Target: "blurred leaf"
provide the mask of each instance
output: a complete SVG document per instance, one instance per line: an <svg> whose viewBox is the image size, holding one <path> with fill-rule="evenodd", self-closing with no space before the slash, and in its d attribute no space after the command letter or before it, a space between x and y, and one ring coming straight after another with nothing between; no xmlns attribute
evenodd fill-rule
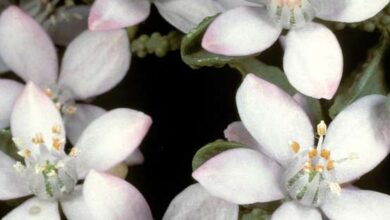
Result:
<svg viewBox="0 0 390 220"><path fill-rule="evenodd" d="M201 43L203 36L209 24L214 20L217 15L216 16L207 18L202 21L196 28L192 30L182 39L181 48L181 56L183 61L192 68L197 69L205 66L222 67L230 61L236 58L215 54L211 53L207 51L202 48Z"/></svg>
<svg viewBox="0 0 390 220"><path fill-rule="evenodd" d="M385 74L382 63L382 59L385 51L388 45L388 39L383 38L378 46L377 46L371 50L366 62L361 66L361 68L349 77L344 80L345 83L342 83L336 96L333 104L329 110L329 114L331 118L334 118L339 112L359 98L367 95L374 94L387 94L389 90L386 85Z"/></svg>
<svg viewBox="0 0 390 220"><path fill-rule="evenodd" d="M233 60L228 64L232 67L240 71L244 75L252 73L267 81L272 83L283 89L291 95L295 94L297 91L292 87L283 71L276 67L267 65L253 57L249 57L243 58L237 60Z"/></svg>
<svg viewBox="0 0 390 220"><path fill-rule="evenodd" d="M250 211L251 212L241 213L239 220L266 220L270 219L270 216L267 211L264 210L259 208L255 208Z"/></svg>
<svg viewBox="0 0 390 220"><path fill-rule="evenodd" d="M4 130L0 130L0 150L9 156L15 159L16 160L22 160L22 159L17 153L17 148L14 143L12 139L12 136L10 131L6 129L2 129Z"/></svg>
<svg viewBox="0 0 390 220"><path fill-rule="evenodd" d="M195 170L208 160L213 157L220 153L224 152L224 151L237 148L245 148L247 147L243 145L238 143L230 142L223 140L217 140L213 142L208 144L197 151L194 157L192 162L192 166L193 170Z"/></svg>

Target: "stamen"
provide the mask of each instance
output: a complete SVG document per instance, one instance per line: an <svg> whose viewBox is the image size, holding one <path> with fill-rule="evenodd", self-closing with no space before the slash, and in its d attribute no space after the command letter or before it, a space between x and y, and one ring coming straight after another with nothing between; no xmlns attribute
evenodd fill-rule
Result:
<svg viewBox="0 0 390 220"><path fill-rule="evenodd" d="M28 149L25 149L21 150L17 152L18 154L19 155L23 157L25 159L29 159L27 158L31 157L32 152L30 152L32 151Z"/></svg>
<svg viewBox="0 0 390 220"><path fill-rule="evenodd" d="M316 157L317 157L318 153L316 149L312 148L311 148L308 154L309 158L312 159Z"/></svg>
<svg viewBox="0 0 390 220"><path fill-rule="evenodd" d="M333 170L335 166L334 165L334 161L332 160L328 160L326 166L327 170Z"/></svg>
<svg viewBox="0 0 390 220"><path fill-rule="evenodd" d="M327 127L324 121L322 120L317 126L317 132L319 136L325 136L327 132Z"/></svg>
<svg viewBox="0 0 390 220"><path fill-rule="evenodd" d="M290 141L290 146L292 150L294 153L298 153L300 149L300 147L299 143L298 143L294 141L292 141L291 143Z"/></svg>
<svg viewBox="0 0 390 220"><path fill-rule="evenodd" d="M341 192L341 188L339 184L335 182L333 182L329 183L329 185L330 191L338 196L340 196Z"/></svg>
<svg viewBox="0 0 390 220"><path fill-rule="evenodd" d="M80 150L78 148L74 147L70 150L69 155L69 156L74 157L78 156L80 152Z"/></svg>
<svg viewBox="0 0 390 220"><path fill-rule="evenodd" d="M62 150L61 149L61 147L64 142L64 140L56 137L54 137L52 141L53 141L52 144L53 148L58 151Z"/></svg>
<svg viewBox="0 0 390 220"><path fill-rule="evenodd" d="M58 135L61 134L61 129L60 125L55 125L52 127L52 131L53 133Z"/></svg>
<svg viewBox="0 0 390 220"><path fill-rule="evenodd" d="M15 170L19 173L22 173L25 169L26 167L19 161L17 161L13 166Z"/></svg>
<svg viewBox="0 0 390 220"><path fill-rule="evenodd" d="M41 133L37 133L35 136L35 137L32 138L32 141L33 143L38 145L39 144L44 144L44 142L43 135Z"/></svg>
<svg viewBox="0 0 390 220"><path fill-rule="evenodd" d="M321 152L321 157L327 160L330 158L330 151L327 149L323 149Z"/></svg>
<svg viewBox="0 0 390 220"><path fill-rule="evenodd" d="M44 92L45 92L46 95L50 98L54 98L54 94L55 95L52 89L48 88L46 88Z"/></svg>

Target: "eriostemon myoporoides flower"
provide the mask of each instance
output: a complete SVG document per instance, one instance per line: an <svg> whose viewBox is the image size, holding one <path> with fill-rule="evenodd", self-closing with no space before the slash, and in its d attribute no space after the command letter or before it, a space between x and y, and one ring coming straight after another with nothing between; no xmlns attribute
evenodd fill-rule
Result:
<svg viewBox="0 0 390 220"><path fill-rule="evenodd" d="M150 117L141 112L129 109L116 109L108 112L94 120L85 130L74 147L68 150L65 149L65 130L60 113L49 97L30 81L15 103L11 118L11 129L14 141L23 160L17 161L5 154L0 152L0 185L2 189L0 193L0 199L5 200L23 197L33 194L34 196L26 201L6 215L3 219L10 220L35 218L40 219L60 219L59 204L68 219L140 219L151 220L152 216L147 203L138 190L122 179L103 173L122 161L137 148L151 125ZM78 181L85 179L83 185Z"/></svg>
<svg viewBox="0 0 390 220"><path fill-rule="evenodd" d="M228 150L210 159L193 172L193 177L212 195L234 204L250 204L260 202L268 202L286 198L285 202L276 210L271 219L276 220L292 219L297 220L309 219L318 220L322 219L321 211L331 220L360 220L374 218L383 220L390 218L390 196L381 193L367 190L361 190L348 184L359 178L377 166L389 153L389 131L390 127L388 115L385 106L386 97L381 95L370 95L359 99L345 109L330 123L329 127L322 121L317 124L315 132L307 114L293 98L276 86L249 73L239 89L236 98L238 109L242 123L231 124L225 133L229 140L240 142L252 147Z"/></svg>

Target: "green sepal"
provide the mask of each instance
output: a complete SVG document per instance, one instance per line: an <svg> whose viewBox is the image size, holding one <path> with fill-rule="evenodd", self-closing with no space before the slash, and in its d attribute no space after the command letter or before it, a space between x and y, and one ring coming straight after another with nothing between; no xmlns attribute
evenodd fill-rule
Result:
<svg viewBox="0 0 390 220"><path fill-rule="evenodd" d="M291 95L295 94L297 91L292 87L283 71L279 68L274 66L267 65L253 57L240 58L242 59L233 60L229 63L230 67L237 69L243 76L249 73L252 73L265 80L276 85Z"/></svg>
<svg viewBox="0 0 390 220"><path fill-rule="evenodd" d="M192 168L193 170L194 171L204 163L208 160L217 155L227 150L238 148L246 148L246 146L245 145L233 142L229 142L224 140L217 140L213 142L206 145L197 151L193 158L192 164Z"/></svg>
<svg viewBox="0 0 390 220"><path fill-rule="evenodd" d="M371 50L367 60L356 72L344 80L345 83L340 85L340 87L333 104L329 110L329 116L333 118L346 107L351 104L359 98L367 95L374 94L380 94L385 95L390 91L386 85L385 74L382 63L383 56L386 49L388 45L388 38L382 38L380 44Z"/></svg>
<svg viewBox="0 0 390 220"><path fill-rule="evenodd" d="M181 46L181 55L183 62L190 66L191 68L196 69L207 66L208 67L222 67L232 60L237 58L211 53L203 49L201 45L202 38L210 23L215 19L216 16L210 17L205 18L197 27L192 30L182 39Z"/></svg>
<svg viewBox="0 0 390 220"><path fill-rule="evenodd" d="M0 131L0 150L4 153L16 160L22 160L22 157L17 154L18 150L12 139L12 135L9 129L3 129L1 130Z"/></svg>
<svg viewBox="0 0 390 220"><path fill-rule="evenodd" d="M250 210L250 212L240 214L239 220L269 220L271 216L270 216L268 212L262 209L258 208L253 208L255 209Z"/></svg>

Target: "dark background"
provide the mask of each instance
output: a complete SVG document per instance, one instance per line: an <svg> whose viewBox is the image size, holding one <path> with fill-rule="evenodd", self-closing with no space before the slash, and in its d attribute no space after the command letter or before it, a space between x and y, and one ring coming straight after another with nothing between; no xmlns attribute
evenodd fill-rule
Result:
<svg viewBox="0 0 390 220"><path fill-rule="evenodd" d="M133 55L130 71L124 80L111 91L96 98L93 103L103 107L108 110L120 107L127 107L142 111L149 115L153 118L153 125L140 147L145 157L145 163L140 166L130 167L127 180L138 188L148 201L155 219L161 219L171 200L186 187L194 182L191 177L191 165L192 157L198 149L210 142L223 137L223 131L229 123L239 119L235 105L235 93L241 81L241 76L237 71L227 68L205 68L198 70L193 70L181 61L179 52L172 52L163 58L157 58L153 54L141 59ZM368 48L376 44L378 40L378 34L348 29L336 33L344 52L345 66L345 73L351 72L357 65L365 60ZM390 159L386 159L381 165L358 181L357 185L363 188L390 194ZM141 25L140 33L150 34L157 31L165 34L174 29L160 17L154 8L151 17ZM279 45L275 45L260 56L265 63L281 66L282 51ZM4 215L14 207L2 203L0 216ZM386 68L389 73L389 53L386 57Z"/></svg>

